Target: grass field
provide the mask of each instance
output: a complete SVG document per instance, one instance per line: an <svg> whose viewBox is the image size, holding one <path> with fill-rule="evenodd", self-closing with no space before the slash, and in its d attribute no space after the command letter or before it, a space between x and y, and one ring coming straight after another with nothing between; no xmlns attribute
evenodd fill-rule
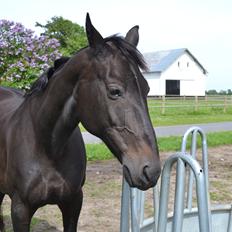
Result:
<svg viewBox="0 0 232 232"><path fill-rule="evenodd" d="M196 102L192 99L184 100L180 98L178 100L175 98L168 98L165 102L165 113L162 113L162 99L148 99L149 112L152 123L154 127L161 126L178 125L189 124L208 123L228 121L232 121L232 101L230 96L227 101L226 112L224 109L224 101L222 97L218 98L208 98L208 102L202 99L199 99L197 105L197 111L195 106ZM85 131L84 127L80 124L81 131Z"/></svg>
<svg viewBox="0 0 232 232"><path fill-rule="evenodd" d="M223 102L223 97L218 98L208 98L206 102L205 99L198 99L197 106L197 110L195 106L196 101L190 98L186 100L181 99L171 98L165 100L165 113L162 112L162 99L149 99L148 101L149 111L152 123L154 127L161 126L177 125L190 124L207 123L228 121L232 121L232 102L231 98L227 98L229 99L227 103L226 110L224 108ZM86 144L88 160L101 160L108 159L112 158L112 154L104 144ZM232 131L230 132L223 132L211 133L207 134L208 146L211 147L222 145L232 144ZM182 137L168 137L164 138L158 138L159 151L176 151L180 150L181 142ZM82 130L85 129L81 126Z"/></svg>
<svg viewBox="0 0 232 232"><path fill-rule="evenodd" d="M162 109L162 99L149 99L148 101L149 111L152 123L155 126L181 125L185 124L206 123L229 121L232 121L232 101L230 100L227 101L226 110L224 107L224 101L222 101L222 98L217 99L213 99L207 101L203 100L198 100L197 107L196 106L196 102L190 98L189 100L181 100L183 99L176 100L176 98L168 98L165 102L165 109L163 114Z"/></svg>
<svg viewBox="0 0 232 232"><path fill-rule="evenodd" d="M86 145L87 155L87 159L90 160L103 160L110 159L114 156L112 154L106 146L107 145L101 144L88 144ZM232 144L232 131L228 131L230 132L223 132L211 133L207 134L207 139L208 147L216 147L216 146ZM159 150L162 151L180 151L182 137L180 136L174 137L176 136L170 136L172 137L158 138L158 142ZM200 148L200 143L199 146Z"/></svg>

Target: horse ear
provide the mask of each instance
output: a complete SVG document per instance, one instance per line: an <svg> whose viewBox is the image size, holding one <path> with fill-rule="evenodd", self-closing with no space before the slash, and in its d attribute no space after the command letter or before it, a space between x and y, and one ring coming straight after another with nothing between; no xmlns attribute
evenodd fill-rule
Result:
<svg viewBox="0 0 232 232"><path fill-rule="evenodd" d="M139 31L139 27L138 25L133 27L127 32L125 39L126 41L136 47L137 47L139 40L139 36L138 29Z"/></svg>
<svg viewBox="0 0 232 232"><path fill-rule="evenodd" d="M103 45L104 41L103 37L101 35L95 28L92 24L90 18L89 13L87 13L86 18L86 31L89 44L90 47L95 48L99 47L99 46Z"/></svg>

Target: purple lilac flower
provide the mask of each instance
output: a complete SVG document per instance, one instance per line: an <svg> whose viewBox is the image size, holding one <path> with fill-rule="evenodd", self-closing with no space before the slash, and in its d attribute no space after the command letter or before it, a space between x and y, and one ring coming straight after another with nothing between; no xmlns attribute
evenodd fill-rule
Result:
<svg viewBox="0 0 232 232"><path fill-rule="evenodd" d="M0 52L1 58L0 62L1 66L0 74L1 78L10 81L18 80L30 77L31 73L39 74L42 70L48 69L49 64L62 55L56 50L60 46L58 41L55 39L49 39L48 37L44 36L39 37L35 35L33 31L24 27L21 23L16 23L6 20L0 20ZM26 88L27 86L23 86Z"/></svg>

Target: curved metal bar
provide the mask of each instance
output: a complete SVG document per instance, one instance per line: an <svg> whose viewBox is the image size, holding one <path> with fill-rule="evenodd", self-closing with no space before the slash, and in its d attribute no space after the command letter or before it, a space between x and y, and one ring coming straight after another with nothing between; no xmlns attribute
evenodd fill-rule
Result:
<svg viewBox="0 0 232 232"><path fill-rule="evenodd" d="M192 204L193 188L193 182L194 178L192 170L189 170L188 188L187 193L187 208L190 212L192 209ZM192 133L192 137L190 153L193 158L196 159L197 145L197 135L198 131L197 130L193 130Z"/></svg>
<svg viewBox="0 0 232 232"><path fill-rule="evenodd" d="M177 159L180 159L189 165L193 172L196 180L197 193L198 199L197 204L198 202L199 216L199 223L200 231L203 232L211 232L211 229L209 216L208 211L207 190L205 184L205 176L204 171L200 166L198 162L189 155L187 155L182 153L178 153L174 155L168 158L168 159L165 163L163 169L161 182L160 205L159 217L158 226L158 231L161 232L165 232L166 230L167 220L168 206L168 202L170 179L170 174L173 164L179 160Z"/></svg>
<svg viewBox="0 0 232 232"><path fill-rule="evenodd" d="M184 135L182 141L181 152L185 153L187 148L187 142L188 136L192 133L199 133L201 137L202 149L203 168L205 173L207 182L206 183L207 188L209 187L208 180L208 159L207 144L207 140L206 135L203 130L199 127L195 126L197 127L192 127L187 130ZM197 144L197 140L195 137L195 140L191 142L195 144Z"/></svg>
<svg viewBox="0 0 232 232"><path fill-rule="evenodd" d="M154 216L154 223L153 232L158 232L158 225L159 209L159 188L157 184L153 189L153 200Z"/></svg>
<svg viewBox="0 0 232 232"><path fill-rule="evenodd" d="M177 159L177 163L176 180L176 186L178 186L178 188L175 188L175 193L174 210L173 223L172 232L177 232L182 231L183 222L184 214L184 198L185 188L184 190L185 182L185 165L182 159Z"/></svg>
<svg viewBox="0 0 232 232"><path fill-rule="evenodd" d="M154 193L154 217L149 219L149 225L147 225L148 219L144 220L144 192L137 189L130 188L127 182L123 179L123 186L122 205L120 231L123 232L130 232L128 231L138 232L144 227L148 226L155 232L166 232L168 208L168 201L171 169L174 163L177 162L177 167L176 186L178 186L176 190L174 210L172 232L178 232L182 231L184 212L184 195L185 173L185 164L188 164L190 168L190 172L188 189L187 208L188 213L192 210L192 194L193 188L192 188L194 176L196 180L197 200L199 215L199 224L201 232L211 232L212 230L211 213L209 208L208 181L208 160L206 136L202 129L198 127L192 127L186 131L183 137L181 149L182 152L172 156L165 162L162 173L161 182L160 202L158 203L159 199L158 188L153 189ZM199 133L201 137L202 149L203 170L196 160L197 142L197 136ZM191 149L191 155L186 153L188 136L192 134ZM131 227L130 224L130 218L131 220Z"/></svg>
<svg viewBox="0 0 232 232"><path fill-rule="evenodd" d="M130 198L130 189L129 185L125 179L124 177L123 179L122 189L121 204L121 214L120 219L121 217L120 224L120 232L128 232L130 231L129 227L130 229L129 220L130 222L129 212L130 204L129 206Z"/></svg>
<svg viewBox="0 0 232 232"><path fill-rule="evenodd" d="M134 232L140 232L140 209L138 199L139 190L135 188L131 188L130 190L131 202L130 200L131 206L131 230Z"/></svg>
<svg viewBox="0 0 232 232"><path fill-rule="evenodd" d="M191 133L192 134L191 153L192 157L196 159L197 145L197 134L200 134L201 138L202 150L202 155L203 167L205 175L205 183L207 191L207 199L208 205L210 205L209 188L208 166L208 157L207 140L205 132L199 127L195 126L188 129L185 133L183 137L182 142L181 151L185 153L187 149L187 140ZM191 170L190 170L188 187L187 198L187 207L191 212L192 206L192 202L193 182L193 174ZM210 208L208 212L210 220L212 220L211 217L211 213ZM212 223L210 223L211 227Z"/></svg>

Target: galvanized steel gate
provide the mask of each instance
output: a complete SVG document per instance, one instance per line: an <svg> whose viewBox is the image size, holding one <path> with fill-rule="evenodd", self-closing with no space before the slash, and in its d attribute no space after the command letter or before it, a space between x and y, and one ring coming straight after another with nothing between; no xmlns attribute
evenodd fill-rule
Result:
<svg viewBox="0 0 232 232"><path fill-rule="evenodd" d="M135 188L130 188L126 181L123 179L123 189L121 205L121 217L120 232L127 232L182 232L232 232L232 210L231 205L218 205L214 207L210 207L209 194L208 190L209 186L208 179L208 160L206 134L198 127L191 127L184 135L182 142L181 152L173 155L168 158L165 163L162 171L160 197L158 187L153 188L153 202L154 212L153 217L144 219L144 212L145 192L139 190ZM168 207L169 189L171 170L174 163L177 163L174 208L174 212L168 215ZM202 167L196 159L197 143L197 137L199 134L201 138L202 150ZM192 207L193 188L194 178L196 185L197 208ZM189 153L186 152L187 140L191 135L191 148ZM185 193L185 186L188 179L187 190Z"/></svg>

